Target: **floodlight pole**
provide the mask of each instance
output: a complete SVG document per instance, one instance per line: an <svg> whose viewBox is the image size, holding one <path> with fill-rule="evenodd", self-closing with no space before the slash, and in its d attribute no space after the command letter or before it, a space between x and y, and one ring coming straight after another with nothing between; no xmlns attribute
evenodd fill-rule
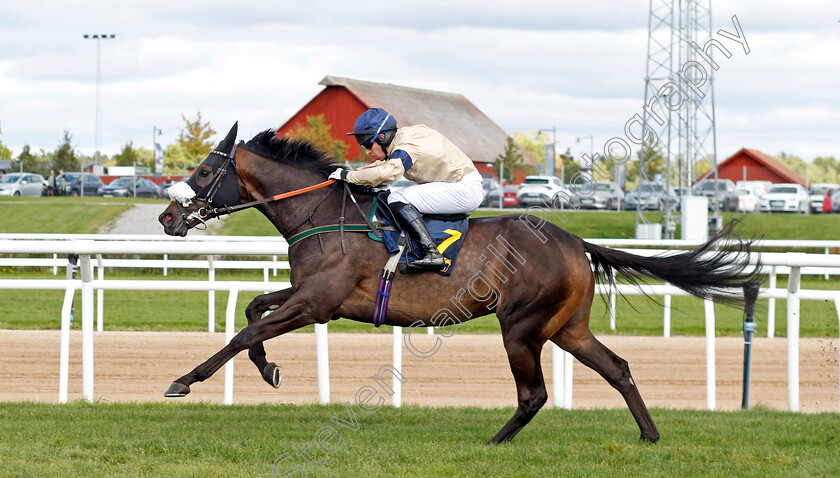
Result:
<svg viewBox="0 0 840 478"><path fill-rule="evenodd" d="M101 126L101 76L101 39L114 39L116 34L84 34L83 38L96 40L97 48L96 77L96 101L95 146L94 162L96 166L100 166Z"/></svg>
<svg viewBox="0 0 840 478"><path fill-rule="evenodd" d="M576 138L576 143L580 143L581 139L590 139L590 161L594 162L594 136L590 134L591 135L585 136L580 136ZM590 169L594 169L594 164L591 164ZM584 166L585 168L585 165L581 165Z"/></svg>
<svg viewBox="0 0 840 478"><path fill-rule="evenodd" d="M163 166L162 164L161 171L157 171L157 141L156 139L158 135L162 135L162 130L155 126L153 126L153 141L152 143L153 159L152 161L154 166L155 172L162 176L163 170Z"/></svg>

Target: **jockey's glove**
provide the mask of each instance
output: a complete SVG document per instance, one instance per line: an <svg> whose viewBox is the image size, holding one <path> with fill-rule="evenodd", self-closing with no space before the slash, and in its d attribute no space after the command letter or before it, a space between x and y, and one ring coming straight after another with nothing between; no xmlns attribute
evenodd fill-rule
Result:
<svg viewBox="0 0 840 478"><path fill-rule="evenodd" d="M349 171L343 168L336 168L328 177L328 179L332 179L336 180L345 181L346 179L347 174Z"/></svg>

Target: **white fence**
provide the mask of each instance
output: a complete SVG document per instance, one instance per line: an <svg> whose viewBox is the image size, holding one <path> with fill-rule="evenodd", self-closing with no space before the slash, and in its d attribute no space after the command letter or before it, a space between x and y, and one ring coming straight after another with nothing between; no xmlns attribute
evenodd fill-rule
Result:
<svg viewBox="0 0 840 478"><path fill-rule="evenodd" d="M0 240L0 254L77 254L80 260L81 281L73 280L9 279L0 281L0 289L43 289L66 290L61 316L59 403L67 402L70 312L74 290L82 290L82 366L83 398L91 402L94 397L93 374L93 328L94 290L151 290L228 291L229 295L225 318L226 342L234 336L234 314L239 291L266 291L289 287L288 283L267 281L268 270L288 268L288 263L275 259L288 253L287 243L278 239L208 236L186 239L174 239L162 236L72 236L59 238L40 235L35 238L28 235L1 235ZM108 261L100 258L109 254L188 255L228 255L273 256L272 261L254 261L246 266L264 269L264 282L214 281L212 271L208 281L134 280L105 280L103 274ZM799 411L799 300L834 301L840 321L840 291L800 290L800 278L804 271L822 274L827 272L840 273L840 255L793 253L762 253L761 261L774 272L770 288L761 290L759 297L787 300L788 346L788 401L790 411ZM553 345L553 377L555 406L572 409L572 356ZM315 327L318 366L319 402L329 402L329 363L327 351L327 324L320 324ZM715 410L714 310L710 301L706 301L707 385L707 409ZM675 287L667 285L645 286L645 294L664 296L666 305L664 330L670 334L670 295L687 295ZM590 240L608 246L629 245L671 247L697 244L683 241ZM808 247L829 248L840 247L840 241L765 241L764 247ZM233 360L225 364L225 404L233 404ZM401 371L402 343L402 328L394 327L394 368ZM775 289L775 273L789 272L788 290ZM174 267L175 261L140 260L151 267ZM401 400L400 383L395 375L393 405L399 407ZM611 295L611 326L615 322L614 307L616 291L601 288L601 292ZM132 260L110 260L113 267L137 267ZM632 287L619 284L617 292L630 295L643 293ZM214 269L213 259L205 261L191 261L189 267L205 262L209 272ZM92 257L97 259L101 278L94 280ZM662 251L638 248L633 253L651 255ZM53 261L58 259L28 259ZM209 330L214 322L211 315ZM243 262L237 268L246 267Z"/></svg>

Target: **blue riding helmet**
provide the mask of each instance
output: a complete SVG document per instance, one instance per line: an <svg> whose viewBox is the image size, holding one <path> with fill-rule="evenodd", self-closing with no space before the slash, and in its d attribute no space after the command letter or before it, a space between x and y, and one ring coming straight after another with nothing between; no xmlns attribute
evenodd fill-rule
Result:
<svg viewBox="0 0 840 478"><path fill-rule="evenodd" d="M385 149L391 142L397 129L397 120L392 115L382 108L371 108L360 115L357 119L354 126L354 130L346 135L354 135L359 145L369 149L373 146L374 141ZM379 138L380 132L384 134L385 138Z"/></svg>

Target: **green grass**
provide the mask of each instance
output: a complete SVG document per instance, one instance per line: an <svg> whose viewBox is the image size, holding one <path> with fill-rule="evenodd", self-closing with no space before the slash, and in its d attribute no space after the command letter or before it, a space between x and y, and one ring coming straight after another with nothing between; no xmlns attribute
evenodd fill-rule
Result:
<svg viewBox="0 0 840 478"><path fill-rule="evenodd" d="M511 443L498 446L485 445L511 415L514 409L384 407L368 415L355 408L355 431L331 421L332 417L352 420L344 406L297 406L287 405L227 406L171 403L149 404L88 404L81 402L64 405L0 403L0 476L66 477L71 476L272 476L272 463L288 452L289 459L276 468L277 476L295 466L314 476L496 477L535 476L591 477L595 476L708 477L775 476L796 477L839 476L840 464L840 414L798 414L760 410L736 412L683 411L656 409L651 411L663 438L655 446L638 441L638 428L627 410L543 410ZM330 455L317 450L313 440L318 430L335 434L329 444L337 449ZM321 466L317 469L294 451L307 445L310 459Z"/></svg>
<svg viewBox="0 0 840 478"><path fill-rule="evenodd" d="M27 198L0 198L0 233L39 233L92 234L130 208L135 199L86 197L70 198Z"/></svg>

